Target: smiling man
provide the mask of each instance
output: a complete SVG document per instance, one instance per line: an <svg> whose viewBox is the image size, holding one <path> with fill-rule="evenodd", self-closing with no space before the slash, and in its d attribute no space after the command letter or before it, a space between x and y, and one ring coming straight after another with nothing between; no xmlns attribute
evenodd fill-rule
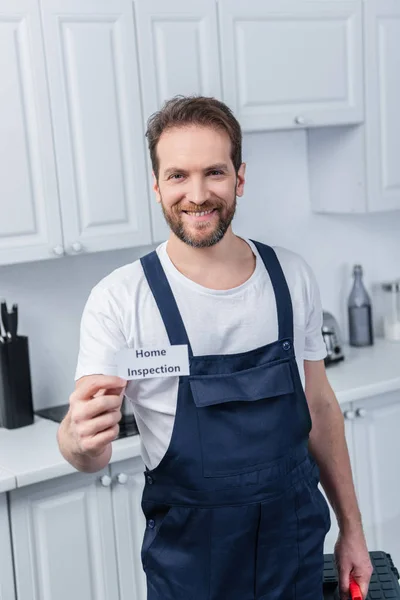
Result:
<svg viewBox="0 0 400 600"><path fill-rule="evenodd" d="M70 398L70 411L58 430L59 447L68 461L84 472L102 469L111 458L111 443L118 433L121 399L124 393L133 404L142 442L142 453L146 468L142 506L147 524L141 552L148 585L149 600L322 600L323 542L330 525L329 508L318 487L319 476L336 514L341 529L336 548L343 598L347 595L351 576L359 583L365 598L371 570L354 490L341 412L324 369L325 348L321 333L322 315L317 284L309 266L296 254L236 236L231 227L238 197L244 195L245 165L242 161L240 125L226 105L210 97L173 98L149 120L147 135L154 176L154 191L171 231L168 241L140 260L114 271L92 290L83 315L76 387ZM165 371L162 376L120 380L117 375L116 352L126 348L152 351L175 346L185 346L188 376Z"/></svg>

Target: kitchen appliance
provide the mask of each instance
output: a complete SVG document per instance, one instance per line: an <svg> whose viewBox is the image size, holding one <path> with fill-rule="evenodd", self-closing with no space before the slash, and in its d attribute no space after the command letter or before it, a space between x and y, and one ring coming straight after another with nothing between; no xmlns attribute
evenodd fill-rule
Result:
<svg viewBox="0 0 400 600"><path fill-rule="evenodd" d="M10 313L4 300L1 304L0 346L0 426L9 429L14 429L32 424L34 420L29 354L28 338L17 334L18 322L18 306L14 304Z"/></svg>
<svg viewBox="0 0 400 600"><path fill-rule="evenodd" d="M339 326L336 320L332 314L324 310L323 315L323 320L322 333L327 351L327 355L325 359L325 365L327 366L344 360L343 345Z"/></svg>
<svg viewBox="0 0 400 600"><path fill-rule="evenodd" d="M122 403L121 412L122 416L119 425L120 428L119 433L116 439L127 437L139 434L135 418L129 401L125 396ZM69 403L55 406L37 410L35 414L43 418L46 418L59 423L61 422L67 413L69 408Z"/></svg>

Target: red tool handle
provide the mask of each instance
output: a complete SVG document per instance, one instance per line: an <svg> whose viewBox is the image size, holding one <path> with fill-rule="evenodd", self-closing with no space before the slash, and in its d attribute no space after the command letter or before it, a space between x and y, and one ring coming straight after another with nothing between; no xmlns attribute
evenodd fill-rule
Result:
<svg viewBox="0 0 400 600"><path fill-rule="evenodd" d="M363 600L360 587L355 581L354 579L351 579L349 588L351 600Z"/></svg>

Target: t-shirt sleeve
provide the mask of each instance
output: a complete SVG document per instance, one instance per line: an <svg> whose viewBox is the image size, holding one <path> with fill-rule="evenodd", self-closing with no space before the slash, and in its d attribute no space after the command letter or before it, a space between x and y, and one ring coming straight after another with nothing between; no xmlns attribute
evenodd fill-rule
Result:
<svg viewBox="0 0 400 600"><path fill-rule="evenodd" d="M83 376L95 374L117 375L117 365L115 361L115 353L126 346L126 341L122 329L118 309L113 298L107 289L95 287L90 294L83 311L80 328L80 340L79 351L75 376L75 381Z"/></svg>
<svg viewBox="0 0 400 600"><path fill-rule="evenodd" d="M324 359L327 354L326 346L322 334L323 314L319 288L316 278L310 266L306 263L306 268L308 280L308 294L307 292L308 300L307 305L308 309L305 318L305 334L304 359L315 361Z"/></svg>

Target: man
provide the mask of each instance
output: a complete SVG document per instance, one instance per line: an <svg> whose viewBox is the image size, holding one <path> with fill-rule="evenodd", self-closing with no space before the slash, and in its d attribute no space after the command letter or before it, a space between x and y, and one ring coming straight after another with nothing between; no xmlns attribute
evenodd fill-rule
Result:
<svg viewBox="0 0 400 600"><path fill-rule="evenodd" d="M237 198L243 195L246 167L241 158L241 128L227 106L211 97L174 98L149 120L147 134L154 175L154 191L171 231L168 241L144 258L114 271L92 290L83 314L76 387L70 398L70 409L59 429L58 439L62 455L79 470L91 472L102 469L110 461L112 440L117 436L121 401L124 393L133 404L141 437L146 479L142 505L147 521L141 557L147 577L148 600L322 600L323 541L330 525L328 506L318 488L319 477L338 518L340 533L336 546L343 598L347 596L351 576L359 583L365 598L372 572L353 486L341 412L324 370L325 349L321 333L322 314L317 285L309 267L297 254L236 237L231 228ZM116 352L122 348L146 349L184 345L190 358L190 376L171 375L126 381L117 377Z"/></svg>

